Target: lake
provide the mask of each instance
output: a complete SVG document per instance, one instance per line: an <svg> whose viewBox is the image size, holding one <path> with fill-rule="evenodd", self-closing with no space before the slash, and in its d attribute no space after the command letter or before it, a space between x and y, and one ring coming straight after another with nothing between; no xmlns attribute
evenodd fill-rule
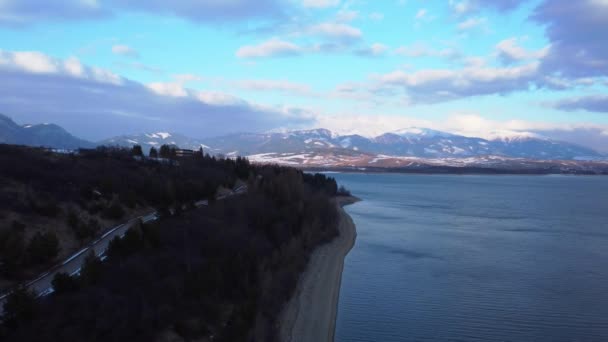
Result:
<svg viewBox="0 0 608 342"><path fill-rule="evenodd" d="M558 176L470 176L382 174L331 174L363 201L346 208L356 223L358 234L356 245L347 257L343 275L335 341L608 341L608 177Z"/></svg>

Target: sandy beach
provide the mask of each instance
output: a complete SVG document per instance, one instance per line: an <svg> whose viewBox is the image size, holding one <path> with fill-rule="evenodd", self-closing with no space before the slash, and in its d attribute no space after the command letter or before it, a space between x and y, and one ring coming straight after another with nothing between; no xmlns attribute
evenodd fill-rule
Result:
<svg viewBox="0 0 608 342"><path fill-rule="evenodd" d="M335 200L340 215L339 228L340 235L331 242L316 249L312 255L306 270L300 279L295 294L286 305L279 318L279 335L282 342L316 342L333 341L334 335L340 289L345 257L354 245L356 237L356 228L350 216L343 210L343 206L357 202L358 198L350 197L340 197Z"/></svg>

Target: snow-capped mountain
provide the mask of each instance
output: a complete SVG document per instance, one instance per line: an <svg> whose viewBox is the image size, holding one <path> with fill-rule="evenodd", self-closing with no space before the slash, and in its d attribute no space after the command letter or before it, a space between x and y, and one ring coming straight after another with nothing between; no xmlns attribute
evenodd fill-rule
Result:
<svg viewBox="0 0 608 342"><path fill-rule="evenodd" d="M470 157L485 155L494 155L519 158L544 159L590 159L603 157L591 149L568 143L552 140L533 133L519 132L497 132L489 139L465 136L423 128L407 128L370 138L359 135L339 135L323 129L278 133L234 135L206 140L207 144L221 150L243 155L252 155L264 153L299 153L312 150L329 149L336 153L340 153L340 149L362 152L378 155L403 156L426 158Z"/></svg>
<svg viewBox="0 0 608 342"><path fill-rule="evenodd" d="M314 154L319 161L320 155L327 156L331 155L352 157L358 154L377 156L413 157L422 158L463 158L492 155L514 158L523 158L545 160L569 160L602 158L602 155L591 149L568 143L552 140L533 133L517 132L496 132L487 139L460 135L423 128L407 128L372 137L366 137L359 135L340 135L325 129L302 130L285 132L253 133L241 133L205 139L194 139L173 133L152 133L118 137L107 140L101 143L114 145L129 146L140 144L146 149L164 144L176 145L183 148L197 149L202 146L209 153L231 156L282 155L303 155Z"/></svg>
<svg viewBox="0 0 608 342"><path fill-rule="evenodd" d="M599 174L608 175L608 161L545 160L507 157L499 156L478 156L462 158L457 157L443 158L427 158L378 155L359 153L344 155L322 151L310 151L302 153L267 153L249 156L252 162L276 164L306 168L312 170L378 171L392 170L400 172L429 173L453 173L534 174Z"/></svg>
<svg viewBox="0 0 608 342"><path fill-rule="evenodd" d="M447 138L454 136L454 134L449 133L435 130L426 128L412 127L408 127L410 128L401 129L390 133L406 138L418 139L438 137Z"/></svg>
<svg viewBox="0 0 608 342"><path fill-rule="evenodd" d="M202 147L206 153L229 156L247 156L255 161L307 166L351 166L398 167L414 160L432 160L453 163L489 158L493 161L504 160L511 162L515 159L544 161L551 160L567 161L594 160L608 160L608 157L588 148L569 143L558 141L530 132L496 131L491 133L484 138L467 136L418 127L412 127L393 131L374 137L366 137L354 134L340 135L325 129L300 130L283 132L253 133L238 133L213 138L197 139L166 131L120 136L102 141L96 144L74 137L62 128L54 124L19 125L6 116L0 115L0 143L18 144L34 146L42 146L65 149L89 148L99 145L111 145L129 147L140 144L146 152L152 147L158 148L165 144L196 150Z"/></svg>
<svg viewBox="0 0 608 342"><path fill-rule="evenodd" d="M208 146L204 144L199 140L187 137L181 134L165 132L154 132L152 133L148 133L129 135L120 136L112 138L99 142L99 145L119 146L130 147L139 144L146 153L153 147L158 148L163 145L168 145L177 146L181 148L197 150L202 147L207 153L210 152Z"/></svg>

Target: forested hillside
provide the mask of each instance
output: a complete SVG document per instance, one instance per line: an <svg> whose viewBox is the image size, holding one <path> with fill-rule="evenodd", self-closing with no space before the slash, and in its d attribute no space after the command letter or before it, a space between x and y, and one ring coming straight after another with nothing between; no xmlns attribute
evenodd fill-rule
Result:
<svg viewBox="0 0 608 342"><path fill-rule="evenodd" d="M200 155L177 161L160 162L134 157L131 150L100 147L94 150L83 150L78 154L58 154L42 149L8 145L0 145L0 288L5 288L15 281L30 278L43 268L73 252L108 228L145 212L179 206L212 196L220 186L231 187L238 178L248 179L249 166L245 160L218 160Z"/></svg>
<svg viewBox="0 0 608 342"><path fill-rule="evenodd" d="M239 178L248 184L248 193L215 202L200 209L180 211L151 224L142 224L130 230L123 239L112 241L104 262L90 256L79 276L62 275L55 278L55 294L36 301L28 291L16 291L7 302L0 338L9 341L71 340L76 341L184 341L193 340L234 341L275 341L275 320L282 306L291 295L313 249L336 236L337 211L331 199L338 191L335 180L321 175L309 175L290 168L251 165L245 160L219 160L201 156L179 159L177 163L161 163L134 159L127 150L102 149L75 156L54 155L38 150L3 147L2 158L21 159L12 168L0 167L3 177L12 181L26 183L31 190L59 208L57 215L66 215L63 210L64 203L74 203L85 210L101 199L89 198L87 194L100 192L107 204L113 202L125 206L130 201L137 207L177 208L213 194L218 186L231 187ZM23 207L28 212L35 212L32 207Z"/></svg>

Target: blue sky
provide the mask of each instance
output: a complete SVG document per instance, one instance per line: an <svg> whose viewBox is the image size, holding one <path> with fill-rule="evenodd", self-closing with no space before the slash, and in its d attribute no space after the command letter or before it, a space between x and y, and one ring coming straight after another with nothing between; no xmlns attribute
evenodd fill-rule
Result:
<svg viewBox="0 0 608 342"><path fill-rule="evenodd" d="M521 131L532 131L608 151L608 40L602 32L608 32L608 1L604 0L494 0L388 0L384 1L312 0L259 1L177 0L170 2L155 0L68 0L51 2L38 0L0 0L0 111L20 122L55 122L84 138L96 140L115 135L155 130L174 130L197 138L232 132L323 127L342 132L373 135L410 126L422 126L484 137Z"/></svg>

